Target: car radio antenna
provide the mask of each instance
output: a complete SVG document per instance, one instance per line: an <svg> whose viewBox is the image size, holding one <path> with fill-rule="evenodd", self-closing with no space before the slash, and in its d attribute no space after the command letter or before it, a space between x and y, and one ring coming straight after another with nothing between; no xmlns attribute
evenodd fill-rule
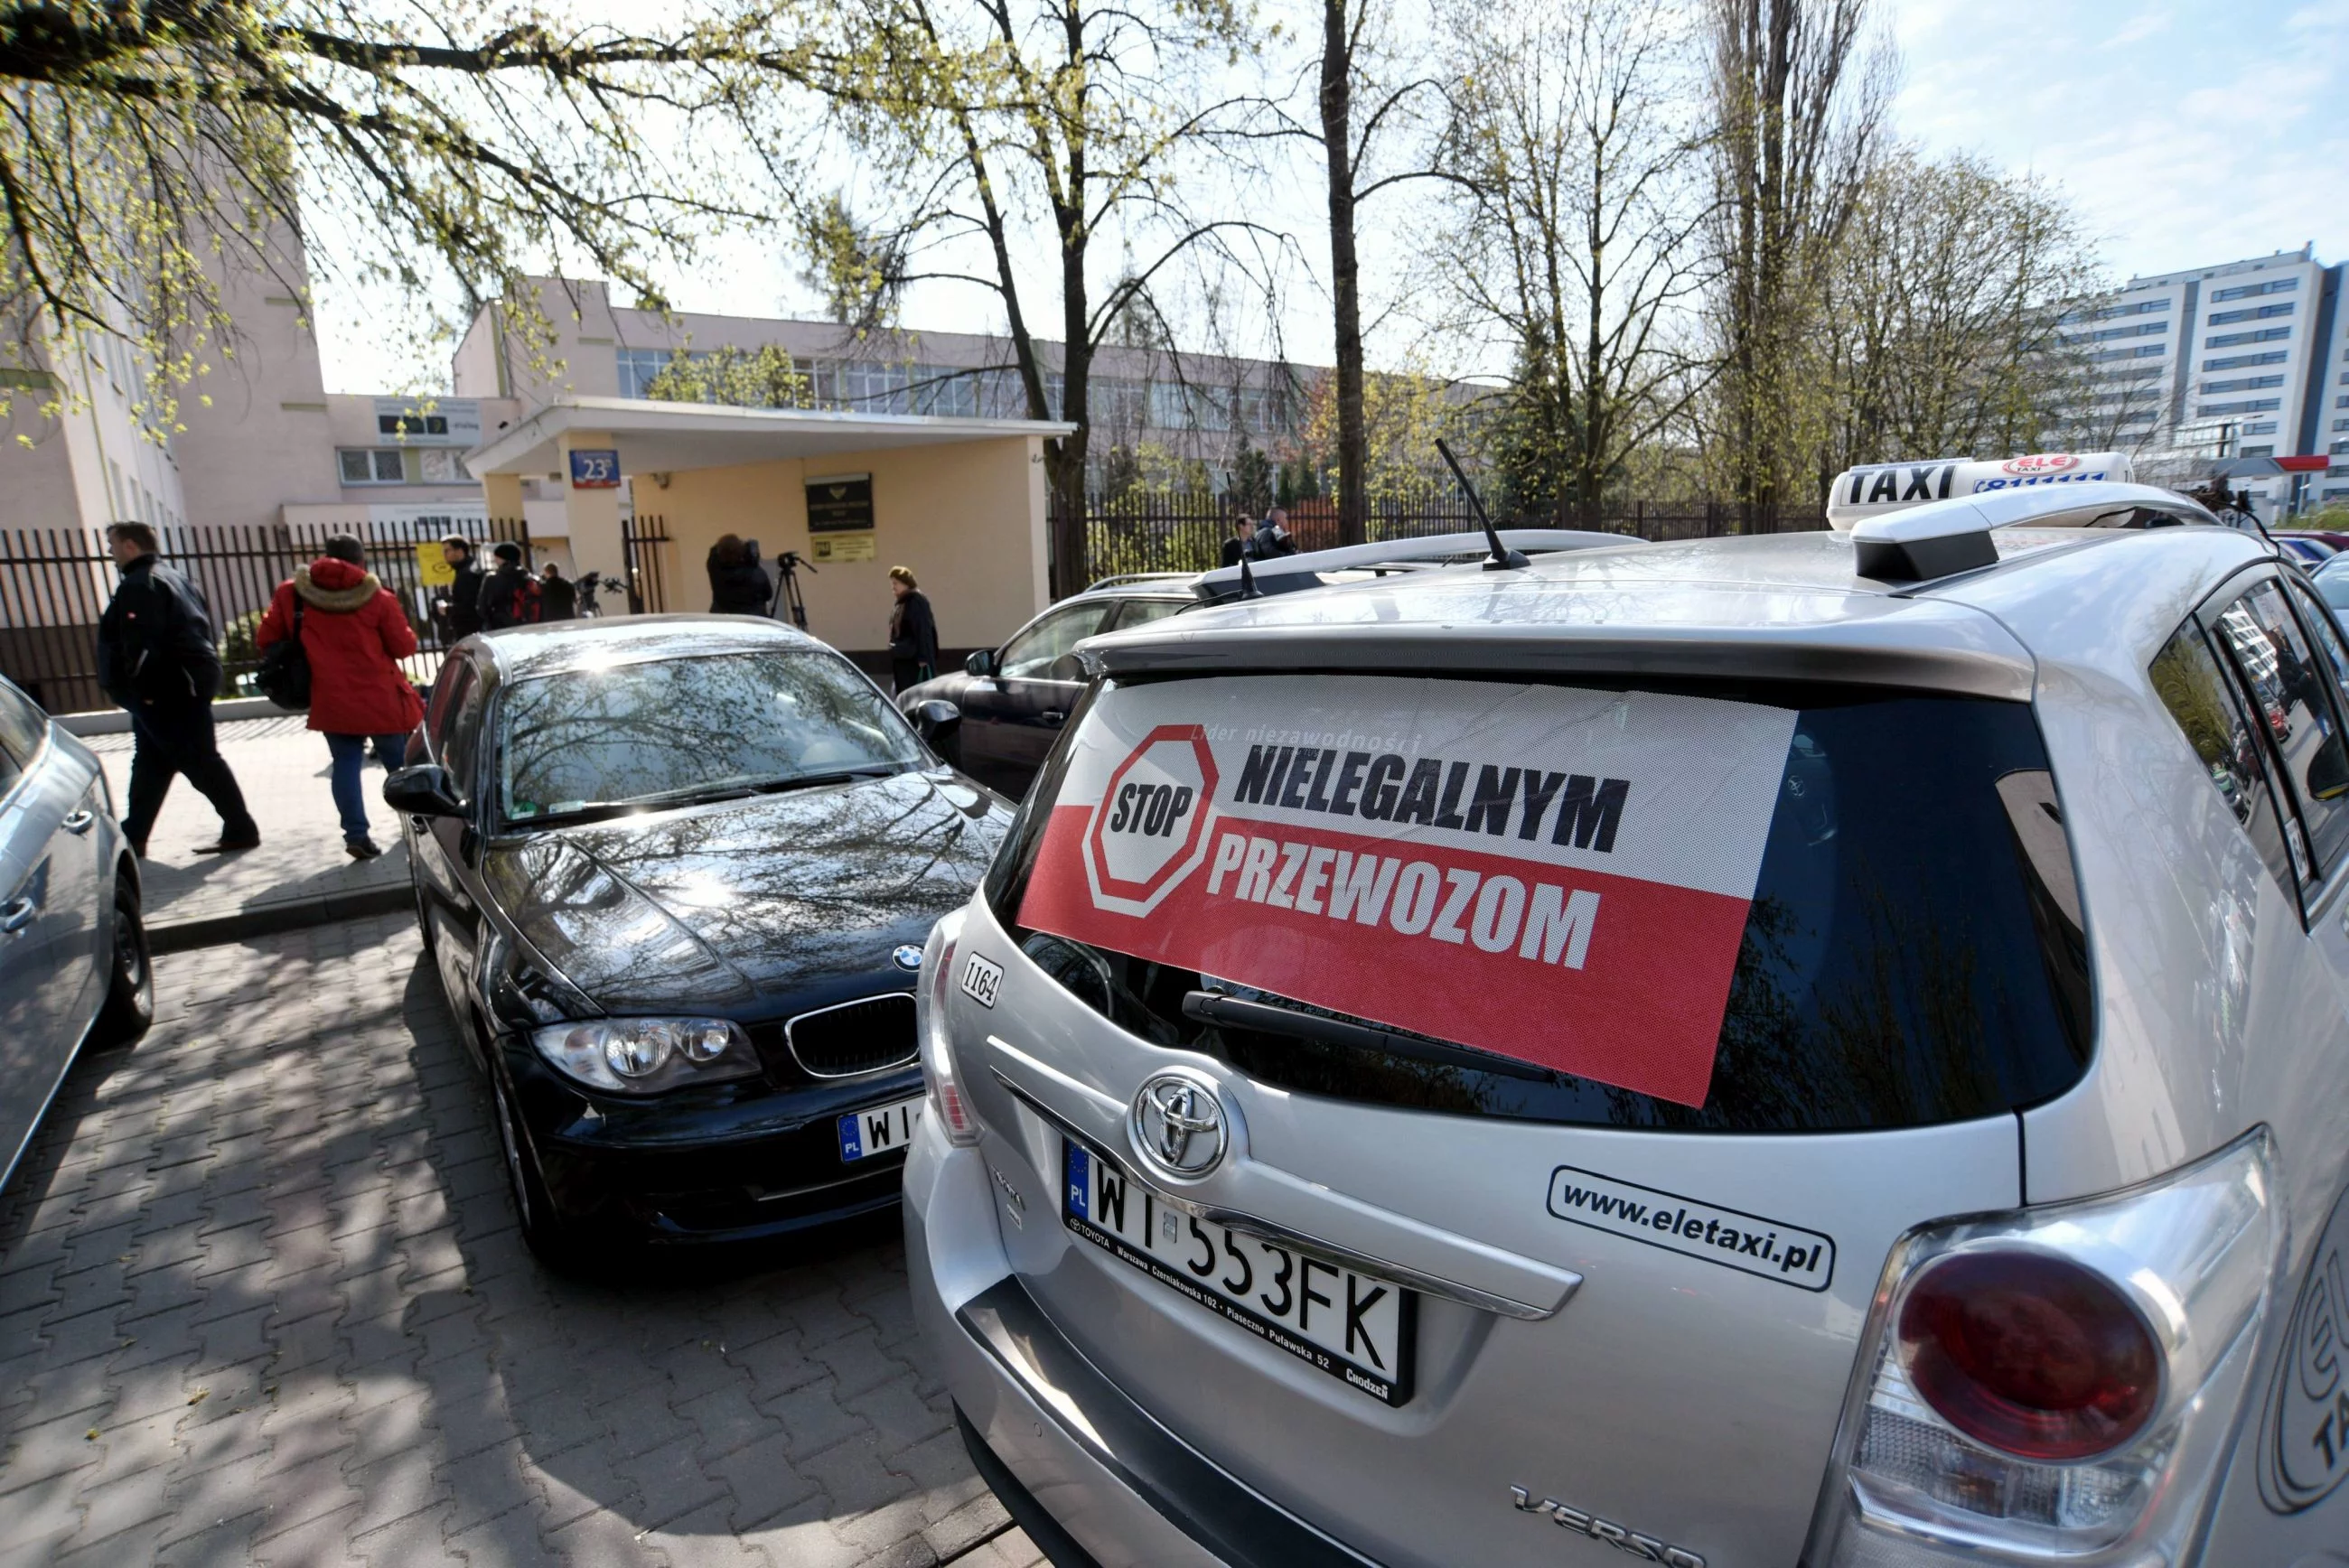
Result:
<svg viewBox="0 0 2349 1568"><path fill-rule="evenodd" d="M1265 596L1262 589L1256 583L1247 556L1244 552L1237 560L1240 576L1240 600L1248 600Z"/></svg>
<svg viewBox="0 0 2349 1568"><path fill-rule="evenodd" d="M1436 448L1459 481L1474 513L1481 525L1491 547L1491 557L1485 562L1485 570L1493 571L1524 568L1530 564L1524 553L1505 545L1469 479L1446 443L1440 438L1435 440Z"/></svg>

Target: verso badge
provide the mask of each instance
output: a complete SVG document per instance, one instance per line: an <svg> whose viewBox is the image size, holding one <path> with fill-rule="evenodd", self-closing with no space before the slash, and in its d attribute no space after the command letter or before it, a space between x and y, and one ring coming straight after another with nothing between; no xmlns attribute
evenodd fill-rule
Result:
<svg viewBox="0 0 2349 1568"><path fill-rule="evenodd" d="M1004 972L1001 966L973 952L968 954L959 977L959 988L980 1006L993 1009Z"/></svg>
<svg viewBox="0 0 2349 1568"><path fill-rule="evenodd" d="M1212 1171L1221 1161L1228 1145L1229 1119L1215 1083L1202 1074L1184 1069L1172 1069L1151 1076L1143 1084L1133 1102L1129 1126L1131 1142L1146 1167L1175 1180L1194 1181Z"/></svg>

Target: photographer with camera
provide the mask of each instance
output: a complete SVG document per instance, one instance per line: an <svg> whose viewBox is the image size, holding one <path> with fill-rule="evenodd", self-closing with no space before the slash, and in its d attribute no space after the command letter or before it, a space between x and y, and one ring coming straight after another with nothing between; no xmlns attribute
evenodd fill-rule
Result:
<svg viewBox="0 0 2349 1568"><path fill-rule="evenodd" d="M768 616L773 593L768 575L761 569L757 544L730 532L720 537L712 548L707 562L712 594L711 613Z"/></svg>

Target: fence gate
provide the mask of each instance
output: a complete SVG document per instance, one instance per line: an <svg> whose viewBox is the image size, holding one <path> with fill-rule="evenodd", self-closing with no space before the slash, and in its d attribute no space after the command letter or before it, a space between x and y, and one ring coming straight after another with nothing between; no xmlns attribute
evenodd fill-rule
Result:
<svg viewBox="0 0 2349 1568"><path fill-rule="evenodd" d="M322 553L328 538L355 533L365 550L367 567L398 599L418 635L419 650L402 665L410 678L425 683L437 672L444 643L432 608L447 573L439 542L449 532L466 531L460 519L425 517L365 522L202 526L160 529L161 558L185 574L204 596L222 656L224 697L248 694L259 656L254 635L276 586ZM0 530L0 670L54 714L110 707L98 684L96 654L98 622L119 577L102 529L75 528ZM486 542L513 541L531 555L527 531L519 519L492 521Z"/></svg>
<svg viewBox="0 0 2349 1568"><path fill-rule="evenodd" d="M668 536L664 517L634 515L622 519L623 541L626 570L628 610L633 614L662 614L670 608L667 583Z"/></svg>

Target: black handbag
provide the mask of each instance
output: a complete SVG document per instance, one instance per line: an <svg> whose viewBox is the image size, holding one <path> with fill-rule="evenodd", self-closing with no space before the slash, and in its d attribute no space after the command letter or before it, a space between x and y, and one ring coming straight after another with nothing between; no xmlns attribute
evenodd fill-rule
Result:
<svg viewBox="0 0 2349 1568"><path fill-rule="evenodd" d="M303 603L298 591L294 594L293 634L264 652L254 676L254 685L275 707L291 711L306 711L311 705L312 672L302 641Z"/></svg>

